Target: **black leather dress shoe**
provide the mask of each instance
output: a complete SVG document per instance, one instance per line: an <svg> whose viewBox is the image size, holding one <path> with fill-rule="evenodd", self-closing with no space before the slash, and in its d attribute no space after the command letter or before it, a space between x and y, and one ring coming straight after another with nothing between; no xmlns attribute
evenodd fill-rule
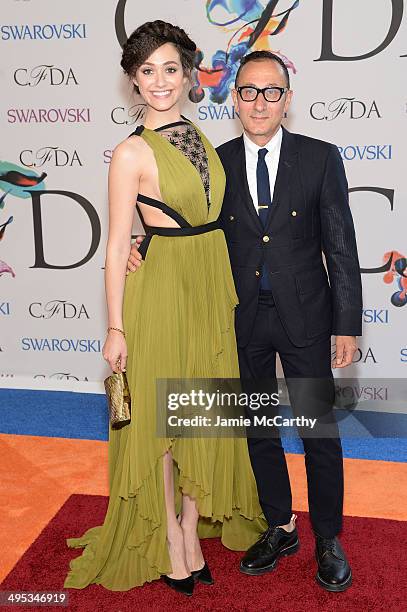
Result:
<svg viewBox="0 0 407 612"><path fill-rule="evenodd" d="M240 571L246 574L253 575L260 575L270 571L275 568L280 557L287 556L296 552L299 548L299 541L296 527L291 533L279 527L272 527L267 530L254 545L250 547L242 559L240 565Z"/></svg>
<svg viewBox="0 0 407 612"><path fill-rule="evenodd" d="M178 592L188 596L192 596L194 588L195 583L194 579L192 575L186 578L182 579L177 579L171 578L166 575L161 576L166 585Z"/></svg>
<svg viewBox="0 0 407 612"><path fill-rule="evenodd" d="M351 569L344 552L337 537L331 538L326 538L316 535L316 547L315 552L318 565L318 571L316 576L316 580L320 586L328 591L335 592L339 592L344 591L352 585L352 576Z"/></svg>
<svg viewBox="0 0 407 612"><path fill-rule="evenodd" d="M197 581L201 582L202 584L209 585L213 585L214 581L209 568L206 562L205 563L203 567L203 568L199 570L191 571L192 577Z"/></svg>

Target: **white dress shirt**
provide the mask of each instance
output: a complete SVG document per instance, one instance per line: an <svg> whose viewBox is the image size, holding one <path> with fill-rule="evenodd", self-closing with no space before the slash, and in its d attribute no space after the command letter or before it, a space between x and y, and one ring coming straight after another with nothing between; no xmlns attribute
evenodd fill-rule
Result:
<svg viewBox="0 0 407 612"><path fill-rule="evenodd" d="M266 155L265 160L269 174L270 192L272 199L274 190L280 154L282 138L282 128L280 127L276 133L267 144L260 147L250 140L244 132L243 137L245 151L246 165L246 170L249 189L255 207L258 214L257 179L256 175L258 158L258 150L266 148L270 151Z"/></svg>

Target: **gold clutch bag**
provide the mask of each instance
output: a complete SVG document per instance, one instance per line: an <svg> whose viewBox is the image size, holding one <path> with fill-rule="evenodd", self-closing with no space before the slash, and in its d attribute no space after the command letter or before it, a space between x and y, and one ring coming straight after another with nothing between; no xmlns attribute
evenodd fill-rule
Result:
<svg viewBox="0 0 407 612"><path fill-rule="evenodd" d="M107 398L110 420L110 422L113 428L120 428L130 423L131 417L131 401L127 378L125 372L113 373L105 379L104 384Z"/></svg>

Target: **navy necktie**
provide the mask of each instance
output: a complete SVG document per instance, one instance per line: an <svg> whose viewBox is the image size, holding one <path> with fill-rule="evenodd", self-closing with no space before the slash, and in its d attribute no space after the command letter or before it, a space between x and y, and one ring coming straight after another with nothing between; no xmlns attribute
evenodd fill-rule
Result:
<svg viewBox="0 0 407 612"><path fill-rule="evenodd" d="M256 173L257 183L258 208L259 218L264 228L265 228L272 203L268 169L265 160L268 150L264 148L258 151L258 157ZM261 271L260 286L261 290L271 290L271 285L270 276L264 266Z"/></svg>

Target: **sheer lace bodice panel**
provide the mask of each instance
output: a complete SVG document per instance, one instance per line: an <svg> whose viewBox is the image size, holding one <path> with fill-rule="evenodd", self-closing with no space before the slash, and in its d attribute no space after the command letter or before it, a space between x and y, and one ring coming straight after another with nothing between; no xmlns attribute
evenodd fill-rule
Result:
<svg viewBox="0 0 407 612"><path fill-rule="evenodd" d="M208 161L206 151L199 134L193 125L185 121L168 124L156 129L159 134L168 139L171 144L180 150L192 163L200 174L205 191L208 207L210 202L210 185Z"/></svg>

